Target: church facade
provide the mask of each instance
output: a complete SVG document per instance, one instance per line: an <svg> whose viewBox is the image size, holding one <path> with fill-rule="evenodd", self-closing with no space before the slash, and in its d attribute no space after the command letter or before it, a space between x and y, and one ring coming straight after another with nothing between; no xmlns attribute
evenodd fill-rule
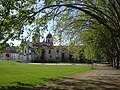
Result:
<svg viewBox="0 0 120 90"><path fill-rule="evenodd" d="M34 41L32 42L26 41L21 43L21 46L23 43L23 48L19 54L19 60L22 62L36 62L40 63L49 62L66 62L70 60L72 60L72 56L66 48L68 46L54 46L53 43L53 39L52 34L49 33L48 35L47 33L46 40L42 40L44 41L42 42L41 43L39 38L34 39ZM25 48L24 44L28 44L27 45ZM33 43L34 42L36 43Z"/></svg>

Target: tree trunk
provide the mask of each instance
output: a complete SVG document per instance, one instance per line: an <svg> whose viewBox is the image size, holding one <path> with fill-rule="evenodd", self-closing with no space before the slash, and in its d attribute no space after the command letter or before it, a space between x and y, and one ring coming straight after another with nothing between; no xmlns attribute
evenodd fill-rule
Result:
<svg viewBox="0 0 120 90"><path fill-rule="evenodd" d="M116 56L113 60L114 64L113 62L113 66L115 69L117 64L116 60L117 62Z"/></svg>
<svg viewBox="0 0 120 90"><path fill-rule="evenodd" d="M116 61L116 69L119 69L119 63L120 55L118 53Z"/></svg>

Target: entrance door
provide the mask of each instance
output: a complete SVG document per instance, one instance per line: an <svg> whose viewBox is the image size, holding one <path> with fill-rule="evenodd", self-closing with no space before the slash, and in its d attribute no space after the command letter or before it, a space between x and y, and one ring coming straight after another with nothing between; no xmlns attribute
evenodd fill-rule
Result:
<svg viewBox="0 0 120 90"><path fill-rule="evenodd" d="M61 58L64 63L65 60L65 53L62 53L62 58Z"/></svg>

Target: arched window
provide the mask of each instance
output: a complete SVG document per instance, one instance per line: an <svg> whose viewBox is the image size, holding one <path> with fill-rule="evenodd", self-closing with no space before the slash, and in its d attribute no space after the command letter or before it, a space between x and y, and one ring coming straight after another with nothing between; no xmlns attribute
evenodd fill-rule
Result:
<svg viewBox="0 0 120 90"><path fill-rule="evenodd" d="M6 54L6 58L7 56L9 59L10 55L11 54Z"/></svg>
<svg viewBox="0 0 120 90"><path fill-rule="evenodd" d="M49 50L49 54L51 54L51 50Z"/></svg>

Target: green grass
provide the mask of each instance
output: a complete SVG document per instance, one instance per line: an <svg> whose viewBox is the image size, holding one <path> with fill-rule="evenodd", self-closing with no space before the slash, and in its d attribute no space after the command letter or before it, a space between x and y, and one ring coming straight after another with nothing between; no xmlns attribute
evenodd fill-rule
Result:
<svg viewBox="0 0 120 90"><path fill-rule="evenodd" d="M0 90L24 90L28 89L27 90L31 88L31 89L35 86L39 85L44 84L47 82L51 81L64 77L72 75L77 73L81 73L87 71L91 69L91 66L75 66L77 65L63 66L47 65L36 65L24 64L16 62L10 61L1 61L0 59ZM21 88L23 89L20 89Z"/></svg>

